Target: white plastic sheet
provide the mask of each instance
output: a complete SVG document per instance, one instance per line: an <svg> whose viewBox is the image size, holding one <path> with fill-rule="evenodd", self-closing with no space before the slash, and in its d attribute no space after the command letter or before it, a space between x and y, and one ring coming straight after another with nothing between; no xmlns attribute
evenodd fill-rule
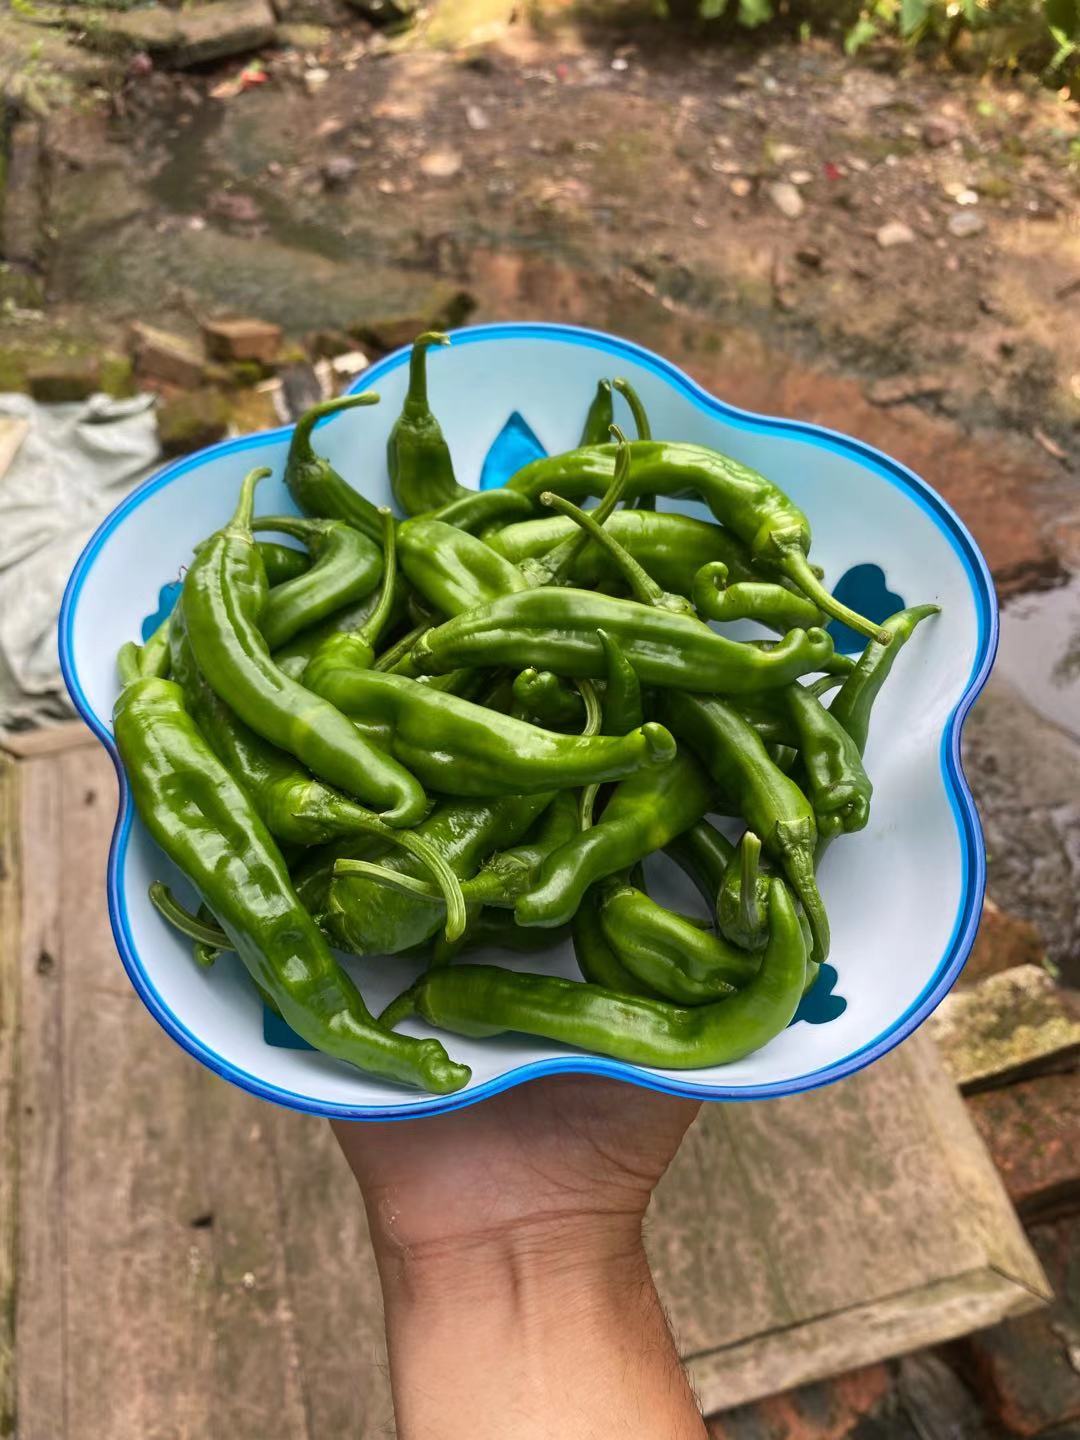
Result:
<svg viewBox="0 0 1080 1440"><path fill-rule="evenodd" d="M64 587L77 556L97 526L128 492L154 469L160 457L151 395L118 401L100 394L77 404L42 406L21 393L0 395L0 416L25 420L29 428L5 474L0 475L0 727L22 726L52 716L70 713L59 670L56 628Z"/></svg>

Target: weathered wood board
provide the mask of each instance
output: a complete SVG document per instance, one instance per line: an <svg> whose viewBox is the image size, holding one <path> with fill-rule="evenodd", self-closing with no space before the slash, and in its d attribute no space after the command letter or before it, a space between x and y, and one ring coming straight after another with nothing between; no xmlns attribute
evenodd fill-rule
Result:
<svg viewBox="0 0 1080 1440"><path fill-rule="evenodd" d="M0 1417L16 1410L18 1440L266 1440L373 1440L393 1433L377 1282L360 1197L324 1123L269 1106L226 1085L180 1051L149 1018L124 976L108 929L103 882L117 784L108 758L73 726L69 744L18 745L19 760L0 758L0 1016L0 1115ZM782 1102L706 1107L661 1188L647 1237L662 1292L704 1407L710 1411L972 1329L1040 1303L1047 1285L960 1100L928 1044L917 1039L843 1085ZM14 1338L6 1302L15 1285Z"/></svg>

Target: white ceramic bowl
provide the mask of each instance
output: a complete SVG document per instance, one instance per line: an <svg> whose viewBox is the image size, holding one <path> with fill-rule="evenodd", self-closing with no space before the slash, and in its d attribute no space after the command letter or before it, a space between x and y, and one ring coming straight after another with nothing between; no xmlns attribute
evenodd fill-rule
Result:
<svg viewBox="0 0 1080 1440"><path fill-rule="evenodd" d="M875 789L870 827L831 846L819 875L832 926L830 967L790 1027L764 1049L735 1064L687 1073L641 1068L519 1036L476 1042L445 1036L450 1052L473 1067L472 1083L454 1096L435 1097L388 1086L294 1044L270 1023L235 956L203 971L146 899L149 881L163 877L190 899L192 893L135 818L121 767L119 812L108 866L108 907L120 956L139 995L169 1034L217 1073L263 1097L306 1111L349 1118L405 1118L455 1108L540 1075L586 1071L706 1099L754 1099L795 1093L848 1075L891 1049L916 1028L951 988L971 947L980 915L985 866L979 822L959 762L960 727L992 664L997 635L996 604L986 565L966 528L938 495L908 469L860 442L806 423L746 414L710 396L671 364L622 339L562 326L508 323L462 330L451 348L430 353L430 394L465 484L498 484L542 447L552 453L574 446L597 379L623 373L639 388L658 436L711 444L770 475L806 510L814 531L813 557L856 605L879 620L904 604L937 601L943 613L922 625L900 656L877 704L866 759ZM255 464L273 467L258 496L263 512L294 510L281 478L291 431L284 429L227 441L170 465L133 492L101 526L74 567L60 618L60 662L73 702L116 760L109 718L117 689L114 658L122 642L148 633L193 546L231 513L241 476ZM378 388L382 404L346 412L319 427L316 445L346 477L378 503L389 502L384 443L405 389L407 352L401 350L366 372L356 388ZM393 958L346 961L376 1010L413 976L410 966ZM577 976L569 944L541 956L510 957L506 964ZM680 875L661 861L654 879L659 897L679 898Z"/></svg>

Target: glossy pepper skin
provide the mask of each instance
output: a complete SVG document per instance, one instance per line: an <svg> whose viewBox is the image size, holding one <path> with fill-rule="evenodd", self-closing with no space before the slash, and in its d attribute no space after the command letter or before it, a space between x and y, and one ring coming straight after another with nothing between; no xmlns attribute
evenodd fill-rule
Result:
<svg viewBox="0 0 1080 1440"><path fill-rule="evenodd" d="M597 898L597 887L593 887L584 896L572 923L572 938L576 960L583 979L590 984L626 995L660 998L655 992L627 969L609 942L601 923ZM551 933L543 930L529 930L517 927L521 933L547 937Z"/></svg>
<svg viewBox="0 0 1080 1440"><path fill-rule="evenodd" d="M377 585L383 570L382 551L368 536L341 521L269 515L253 521L253 531L270 530L289 535L304 542L314 562L309 569L271 589L260 618L260 628L268 646L273 652L309 627L320 622L347 605L366 597Z"/></svg>
<svg viewBox="0 0 1080 1440"><path fill-rule="evenodd" d="M664 998L683 1005L699 1005L732 993L750 981L758 969L757 959L658 903L628 881L611 880L601 888L600 913L605 935L624 965Z"/></svg>
<svg viewBox="0 0 1080 1440"><path fill-rule="evenodd" d="M412 825L425 812L427 799L419 783L400 765L364 740L341 712L288 677L273 663L258 625L266 597L265 576L250 527L254 486L267 471L254 470L245 478L233 520L215 534L194 559L185 579L181 600L189 640L200 671L230 709L264 739L295 756L319 778L381 810L381 818L393 825Z"/></svg>
<svg viewBox="0 0 1080 1440"><path fill-rule="evenodd" d="M306 412L296 424L286 462L285 481L292 497L301 510L314 517L341 520L378 542L383 531L378 508L343 479L325 458L316 454L312 445L312 431L319 421L344 410L378 403L380 397L372 391L325 401Z"/></svg>
<svg viewBox="0 0 1080 1440"><path fill-rule="evenodd" d="M171 681L139 676L131 660L132 646L121 672L126 681L114 709L114 733L137 810L155 840L205 898L254 981L268 993L290 1026L317 1049L373 1074L447 1094L467 1083L470 1070L451 1061L440 1043L391 1035L372 1018L354 984L332 955L315 924L298 899L280 854L248 797L208 746L183 706L183 691Z"/></svg>
<svg viewBox="0 0 1080 1440"><path fill-rule="evenodd" d="M472 534L441 521L420 517L399 525L397 537L399 562L406 578L432 609L442 616L450 617L508 594L529 588L527 580L518 568Z"/></svg>
<svg viewBox="0 0 1080 1440"><path fill-rule="evenodd" d="M619 644L643 685L676 688L705 693L742 693L789 683L801 674L820 669L833 650L831 639L824 630L792 631L767 650L725 639L694 618L631 601L569 588L524 590L458 616L429 631L413 648L412 663L422 673L443 673L463 666L528 664L578 678L603 678L607 666L597 630L602 629Z"/></svg>
<svg viewBox="0 0 1080 1440"><path fill-rule="evenodd" d="M680 749L671 763L656 771L642 772L618 784L599 820L552 854L543 865L536 886L517 901L515 913L518 924L551 927L571 921L590 885L615 873L629 868L697 822L709 808L714 793L707 776L690 754Z"/></svg>
<svg viewBox="0 0 1080 1440"><path fill-rule="evenodd" d="M769 894L770 940L757 973L743 990L710 1004L687 1008L552 977L517 973L488 966L449 967L430 971L382 1015L392 1025L411 1013L438 1027L468 1036L488 1036L516 1030L641 1065L669 1069L693 1069L729 1063L763 1047L791 1022L802 994L806 975L806 947L794 906L783 885L774 881Z"/></svg>
<svg viewBox="0 0 1080 1440"><path fill-rule="evenodd" d="M489 527L499 527L525 518L533 511L529 498L503 488L482 491L464 490L460 496L430 512L428 518L441 521L470 532L483 532Z"/></svg>
<svg viewBox="0 0 1080 1440"><path fill-rule="evenodd" d="M941 611L935 603L903 609L885 621L882 628L890 633L891 643L885 647L875 642L869 644L829 707L830 713L851 737L861 755L865 749L873 704L900 650L922 620Z"/></svg>
<svg viewBox="0 0 1080 1440"><path fill-rule="evenodd" d="M704 619L722 622L752 620L782 633L790 629L820 626L826 618L813 602L774 582L757 579L728 583L730 575L729 567L722 561L714 561L705 565L694 574L691 586L691 597L696 610Z"/></svg>
<svg viewBox="0 0 1080 1440"><path fill-rule="evenodd" d="M794 582L800 591L830 616L844 621L861 634L889 643L884 631L836 600L823 585L807 559L811 534L806 516L772 481L729 457L701 446L671 442L637 441L632 443L632 477L626 488L627 498L647 493L703 499L718 520L748 547L753 561L770 566ZM547 489L573 500L604 492L615 470L616 445L583 448L532 462L512 477L507 486L530 496L536 502Z"/></svg>
<svg viewBox="0 0 1080 1440"><path fill-rule="evenodd" d="M301 680L307 664L323 642L331 636L359 630L370 619L378 601L377 593L373 592L361 600L345 606L320 622L303 630L290 641L273 652L273 662L293 679ZM399 627L405 616L404 586L396 585L394 592L394 599L386 628L392 630Z"/></svg>
<svg viewBox="0 0 1080 1440"><path fill-rule="evenodd" d="M441 900L400 892L370 877L334 873L340 859L376 859L381 866L417 877L422 867L410 856L386 853L384 848L359 839L330 846L307 859L297 876L297 893L340 947L357 954L396 954L428 940L443 926L444 908ZM412 832L437 851L463 882L472 877L490 854L510 847L524 836L553 797L549 795L505 796L489 800L458 800L439 804Z"/></svg>
<svg viewBox="0 0 1080 1440"><path fill-rule="evenodd" d="M783 699L797 736L798 766L797 775L814 809L819 835L824 838L860 830L868 823L873 786L862 763L858 745L835 717L805 688L796 684L783 690Z"/></svg>
<svg viewBox="0 0 1080 1440"><path fill-rule="evenodd" d="M717 923L721 934L732 943L750 951L762 950L767 941L766 910L768 885L771 871L767 863L762 861L760 839L750 830L744 833L721 881L716 902Z"/></svg>
<svg viewBox="0 0 1080 1440"><path fill-rule="evenodd" d="M586 415L579 441L579 446L589 446L606 443L610 437L610 428L614 419L612 385L609 380L601 379L597 384L596 390Z"/></svg>
<svg viewBox="0 0 1080 1440"><path fill-rule="evenodd" d="M269 586L273 588L297 577L303 574L310 568L311 560L306 551L277 542L259 541L258 546Z"/></svg>
<svg viewBox="0 0 1080 1440"><path fill-rule="evenodd" d="M596 632L604 654L605 666L601 732L605 734L622 734L644 723L644 711L640 684L637 674L618 642L602 628Z"/></svg>
<svg viewBox="0 0 1080 1440"><path fill-rule="evenodd" d="M623 737L583 737L548 731L403 676L322 664L317 655L305 675L305 682L355 722L366 737L392 754L428 787L445 794L476 796L540 792L621 778L641 768L666 764L675 753L674 743L663 727L651 723Z"/></svg>
<svg viewBox="0 0 1080 1440"><path fill-rule="evenodd" d="M580 692L552 672L538 670L534 667L527 667L515 677L512 688L515 710L526 719L547 729L574 729L579 731L583 722L584 708ZM622 733L637 727L631 724Z"/></svg>
<svg viewBox="0 0 1080 1440"><path fill-rule="evenodd" d="M693 749L717 786L721 805L730 813L740 815L777 861L804 908L814 936L814 960L820 962L829 954L829 923L814 877L814 854L818 836L813 809L797 785L774 764L757 732L730 704L715 698L702 698L672 691L659 696L659 711L679 739Z"/></svg>
<svg viewBox="0 0 1080 1440"><path fill-rule="evenodd" d="M451 338L439 332L420 334L413 344L410 358L408 386L401 411L392 428L387 443L387 460L392 492L397 506L410 516L433 510L470 493L456 482L451 454L441 428L430 407L427 386L427 350L433 346L449 346Z"/></svg>
<svg viewBox="0 0 1080 1440"><path fill-rule="evenodd" d="M689 595L693 574L714 561L726 564L732 581L760 581L762 575L754 569L747 548L735 537L716 524L677 513L619 509L606 520L605 528L664 590ZM484 537L487 545L515 564L543 558L557 545L572 537L577 529L572 519L561 515L512 523ZM573 583L585 587L620 578L619 568L600 546L591 541L583 546L566 577Z"/></svg>

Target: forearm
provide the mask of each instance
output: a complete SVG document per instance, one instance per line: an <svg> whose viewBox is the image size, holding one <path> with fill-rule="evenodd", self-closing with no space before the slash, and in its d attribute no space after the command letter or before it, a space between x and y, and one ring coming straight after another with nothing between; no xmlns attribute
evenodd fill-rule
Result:
<svg viewBox="0 0 1080 1440"><path fill-rule="evenodd" d="M389 1227L372 1217L384 1294L390 1366L399 1440L531 1440L556 1436L572 1440L703 1440L705 1432L696 1403L681 1369L643 1251L637 1219L558 1218L509 1229L499 1236L451 1242L419 1252L398 1246Z"/></svg>

